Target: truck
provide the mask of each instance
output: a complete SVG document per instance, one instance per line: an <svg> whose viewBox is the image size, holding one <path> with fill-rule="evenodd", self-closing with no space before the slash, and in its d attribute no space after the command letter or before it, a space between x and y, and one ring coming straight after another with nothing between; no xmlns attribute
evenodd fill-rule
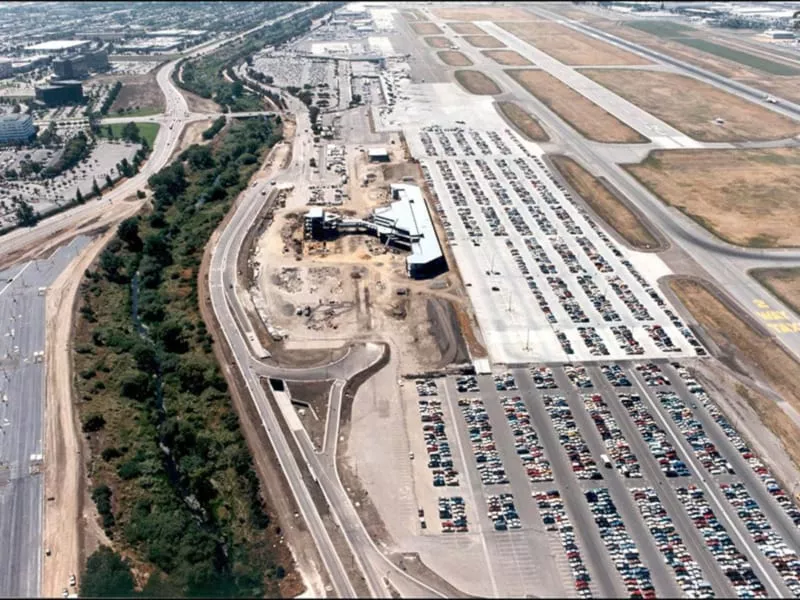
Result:
<svg viewBox="0 0 800 600"><path fill-rule="evenodd" d="M606 468L611 468L612 464L611 460L607 454L601 454L600 458L602 462Z"/></svg>

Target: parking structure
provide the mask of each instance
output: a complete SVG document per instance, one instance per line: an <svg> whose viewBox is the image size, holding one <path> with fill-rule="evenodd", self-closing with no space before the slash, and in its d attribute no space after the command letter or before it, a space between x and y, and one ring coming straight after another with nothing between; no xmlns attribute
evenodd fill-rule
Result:
<svg viewBox="0 0 800 600"><path fill-rule="evenodd" d="M407 137L411 154L419 160L434 204L463 277L493 361L500 364L595 360L692 356L706 353L694 336L643 273L669 272L657 257L625 249L605 234L584 208L556 180L532 145L527 145L511 130L488 131L465 127L432 126L408 130Z"/></svg>

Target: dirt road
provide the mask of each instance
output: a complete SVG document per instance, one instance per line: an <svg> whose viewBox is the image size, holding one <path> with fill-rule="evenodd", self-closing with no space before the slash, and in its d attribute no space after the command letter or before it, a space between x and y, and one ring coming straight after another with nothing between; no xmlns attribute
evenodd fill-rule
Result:
<svg viewBox="0 0 800 600"><path fill-rule="evenodd" d="M80 531L82 487L84 483L78 426L72 399L72 379L71 336L73 327L75 302L82 275L116 231L112 229L92 242L80 257L69 265L47 291L46 308L46 343L45 347L46 381L44 462L45 466L45 498L55 498L45 503L43 540L45 548L51 549L51 556L44 558L41 594L45 597L57 597L68 584L70 574L79 575L82 565Z"/></svg>

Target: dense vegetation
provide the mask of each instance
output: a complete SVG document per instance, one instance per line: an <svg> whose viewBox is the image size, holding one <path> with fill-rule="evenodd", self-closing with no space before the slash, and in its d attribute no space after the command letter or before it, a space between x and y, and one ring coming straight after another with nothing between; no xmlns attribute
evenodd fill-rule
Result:
<svg viewBox="0 0 800 600"><path fill-rule="evenodd" d="M202 136L204 140L209 140L213 138L224 126L226 122L226 117L218 117L212 124L210 127L203 131Z"/></svg>
<svg viewBox="0 0 800 600"><path fill-rule="evenodd" d="M106 115L114 102L120 91L122 87L122 83L120 81L116 81L114 85L109 92L99 110L100 114Z"/></svg>
<svg viewBox="0 0 800 600"><path fill-rule="evenodd" d="M257 477L222 375L212 353L212 341L198 312L197 278L205 244L270 147L279 141L279 122L255 119L234 123L210 145L189 147L176 162L149 178L154 203L150 215L125 220L82 285L81 317L76 337L75 368L81 420L91 448L92 495L106 531L118 550L129 556L137 572L150 575L142 593L157 596L276 596L278 580L286 574L271 550L272 533L259 491ZM102 549L90 557L81 587L99 596L127 594L126 566L114 553Z"/></svg>
<svg viewBox="0 0 800 600"><path fill-rule="evenodd" d="M342 6L344 2L321 3L306 11L263 28L242 39L228 43L216 51L201 58L184 62L182 69L182 82L175 79L178 85L205 98L209 98L235 112L255 111L264 109L259 96L246 90L240 81L228 82L223 75L225 70L261 50L266 46L277 46L309 30L313 21ZM275 16L297 9L299 5L286 3L275 3Z"/></svg>
<svg viewBox="0 0 800 600"><path fill-rule="evenodd" d="M68 140L65 145L63 153L57 163L52 166L45 168L41 173L42 177L47 178L52 178L67 170L71 169L84 159L90 154L92 147L91 141L82 130Z"/></svg>

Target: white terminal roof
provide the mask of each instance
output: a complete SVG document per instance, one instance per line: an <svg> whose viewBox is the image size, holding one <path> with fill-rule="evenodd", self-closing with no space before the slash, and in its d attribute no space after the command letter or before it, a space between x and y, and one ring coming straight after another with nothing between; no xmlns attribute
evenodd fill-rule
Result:
<svg viewBox="0 0 800 600"><path fill-rule="evenodd" d="M77 40L53 40L44 42L27 47L26 50L39 51L49 51L66 50L91 43L89 41Z"/></svg>
<svg viewBox="0 0 800 600"><path fill-rule="evenodd" d="M415 185L405 184L391 184L392 196L400 198L386 207L374 209L374 222L382 232L391 235L394 229L408 232L412 240L412 252L405 260L409 266L413 264L425 264L442 256L442 251L438 241L436 232L423 196L419 187ZM380 220L393 221L393 228L381 224Z"/></svg>
<svg viewBox="0 0 800 600"><path fill-rule="evenodd" d="M373 156L381 156L379 157L387 156L389 155L388 150L385 148L372 148L368 150L368 156L372 157Z"/></svg>

